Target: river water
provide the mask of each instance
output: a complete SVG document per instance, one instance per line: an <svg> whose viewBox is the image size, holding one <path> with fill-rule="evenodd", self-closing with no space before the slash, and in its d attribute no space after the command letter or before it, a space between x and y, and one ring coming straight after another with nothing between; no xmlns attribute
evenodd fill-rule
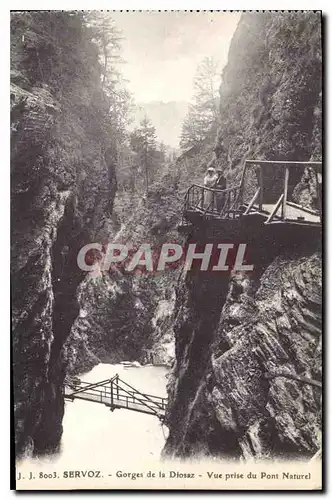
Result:
<svg viewBox="0 0 332 500"><path fill-rule="evenodd" d="M77 469L94 469L98 466L103 467L107 464L127 465L153 461L158 461L167 435L167 428L161 424L157 417L123 409L111 412L106 406L97 403L75 400L74 402L66 401L63 423L63 434L61 442L61 451L55 456L39 459L30 459L24 463L25 467L29 461L29 467L35 467L46 471L51 467ZM118 373L122 379L140 391L166 398L166 375L168 371L167 367L157 366L128 367L124 365L99 364L89 372L80 377L83 381L92 382L104 380Z"/></svg>

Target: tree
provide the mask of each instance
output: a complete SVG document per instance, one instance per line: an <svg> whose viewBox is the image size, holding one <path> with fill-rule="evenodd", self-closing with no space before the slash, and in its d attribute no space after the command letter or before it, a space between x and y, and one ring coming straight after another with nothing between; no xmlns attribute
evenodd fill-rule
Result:
<svg viewBox="0 0 332 500"><path fill-rule="evenodd" d="M159 144L159 148L160 156L163 162L165 162L166 158L167 151L167 147L163 141L162 140Z"/></svg>
<svg viewBox="0 0 332 500"><path fill-rule="evenodd" d="M147 193L154 173L153 168L156 150L156 139L155 128L146 115L140 123L140 127L136 128L132 133L130 137L130 144L133 151L137 154L141 164L143 166L145 178L145 188Z"/></svg>
<svg viewBox="0 0 332 500"><path fill-rule="evenodd" d="M180 141L180 148L187 150L203 141L217 130L219 117L219 106L218 87L220 78L217 64L213 58L206 57L199 65L197 69L194 81L194 90L193 103L189 107L187 115L183 123Z"/></svg>
<svg viewBox="0 0 332 500"><path fill-rule="evenodd" d="M99 54L99 61L101 65L102 79L102 87L109 100L109 112L112 124L113 132L116 136L117 142L122 143L126 137L126 129L131 120L130 113L132 109L132 97L126 86L126 82L123 77L119 67L124 62L121 55L123 37L120 30L116 26L112 17L111 13L103 11L88 11L85 15L85 21L88 28L92 33L93 41L97 45Z"/></svg>

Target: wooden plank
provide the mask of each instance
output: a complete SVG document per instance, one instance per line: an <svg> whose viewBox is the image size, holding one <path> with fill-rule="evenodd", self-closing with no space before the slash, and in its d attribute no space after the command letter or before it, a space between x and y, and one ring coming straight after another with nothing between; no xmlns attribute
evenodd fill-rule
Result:
<svg viewBox="0 0 332 500"><path fill-rule="evenodd" d="M78 389L72 392L73 395L77 393L83 392L88 390L92 390L95 388L103 386L112 381L114 377L112 379L108 379L101 381L93 383L89 383L82 381L81 380L80 386L82 386Z"/></svg>
<svg viewBox="0 0 332 500"><path fill-rule="evenodd" d="M240 188L240 184L237 185L232 187L228 188L222 190L214 188L211 188L197 184L193 184L189 189L193 188L194 187L200 188L201 190L217 192L221 192L226 193Z"/></svg>
<svg viewBox="0 0 332 500"><path fill-rule="evenodd" d="M259 197L260 195L259 202L259 207L260 211L262 209L263 201L263 186L264 182L263 175L263 169L261 165L260 167L259 179L260 185L260 192Z"/></svg>
<svg viewBox="0 0 332 500"><path fill-rule="evenodd" d="M238 204L242 204L243 202L243 197L244 181L246 169L247 167L246 162L245 162L243 170L241 177L239 190L238 195L238 200L237 198Z"/></svg>
<svg viewBox="0 0 332 500"><path fill-rule="evenodd" d="M320 218L318 213L314 214L307 212L303 211L303 209L292 206L287 203L286 210L286 216L285 221L292 220L300 220L299 217L304 218L305 221L315 222L316 223L320 223Z"/></svg>
<svg viewBox="0 0 332 500"><path fill-rule="evenodd" d="M251 200L247 208L244 213L244 215L248 215L261 191L261 188L259 187ZM262 209L261 205L260 208L261 209Z"/></svg>
<svg viewBox="0 0 332 500"><path fill-rule="evenodd" d="M287 205L301 210L304 212L306 212L313 215L319 215L319 211L302 206L293 202L287 201Z"/></svg>
<svg viewBox="0 0 332 500"><path fill-rule="evenodd" d="M276 204L274 208L271 213L266 222L266 224L271 222L271 221L276 214L283 200L284 194L282 194Z"/></svg>
<svg viewBox="0 0 332 500"><path fill-rule="evenodd" d="M234 200L228 211L228 213L233 212L236 206L237 208L240 204L240 192L241 188L235 188L234 191L235 193Z"/></svg>
<svg viewBox="0 0 332 500"><path fill-rule="evenodd" d="M204 209L204 190L201 190L200 195L200 207L203 211Z"/></svg>
<svg viewBox="0 0 332 500"><path fill-rule="evenodd" d="M322 221L322 208L321 191L321 187L319 181L318 173L316 169L316 183L317 197L319 210L320 218L321 223Z"/></svg>
<svg viewBox="0 0 332 500"><path fill-rule="evenodd" d="M316 167L320 167L322 166L322 162L314 162L310 161L306 162L294 161L279 161L257 160L246 160L245 163L247 164L268 165L279 165L284 166L282 165L293 166L300 166L304 167L307 166L315 168Z"/></svg>
<svg viewBox="0 0 332 500"><path fill-rule="evenodd" d="M229 193L228 191L227 194L226 193L224 204L220 212L219 216L221 217L225 214L227 207L228 203Z"/></svg>
<svg viewBox="0 0 332 500"><path fill-rule="evenodd" d="M284 220L286 217L286 213L287 197L288 191L289 173L289 169L286 165L285 169L284 186L284 188L282 206L282 219Z"/></svg>

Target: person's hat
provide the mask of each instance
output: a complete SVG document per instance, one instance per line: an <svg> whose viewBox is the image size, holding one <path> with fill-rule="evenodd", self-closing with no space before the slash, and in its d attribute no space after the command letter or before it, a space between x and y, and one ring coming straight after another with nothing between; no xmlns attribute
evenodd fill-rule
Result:
<svg viewBox="0 0 332 500"><path fill-rule="evenodd" d="M213 171L212 172L216 171L215 170L213 167L210 167L206 170L209 172Z"/></svg>

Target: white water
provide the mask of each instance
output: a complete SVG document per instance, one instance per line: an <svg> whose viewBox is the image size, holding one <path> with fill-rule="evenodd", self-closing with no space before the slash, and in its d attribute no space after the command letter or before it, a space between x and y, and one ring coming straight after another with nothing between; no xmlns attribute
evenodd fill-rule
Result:
<svg viewBox="0 0 332 500"><path fill-rule="evenodd" d="M44 470L50 467L75 469L96 468L97 465L139 463L159 460L162 449L164 445L167 428L161 424L157 417L123 409L112 412L104 405L98 403L76 400L74 402L66 401L63 423L63 434L61 442L61 450L58 455L41 459L28 459L30 469L32 465ZM122 365L100 364L87 373L79 378L85 381L92 382L104 380L118 373L122 379L140 391L166 398L166 381L167 368L154 366L132 367L126 367ZM23 464L27 466L27 461Z"/></svg>

